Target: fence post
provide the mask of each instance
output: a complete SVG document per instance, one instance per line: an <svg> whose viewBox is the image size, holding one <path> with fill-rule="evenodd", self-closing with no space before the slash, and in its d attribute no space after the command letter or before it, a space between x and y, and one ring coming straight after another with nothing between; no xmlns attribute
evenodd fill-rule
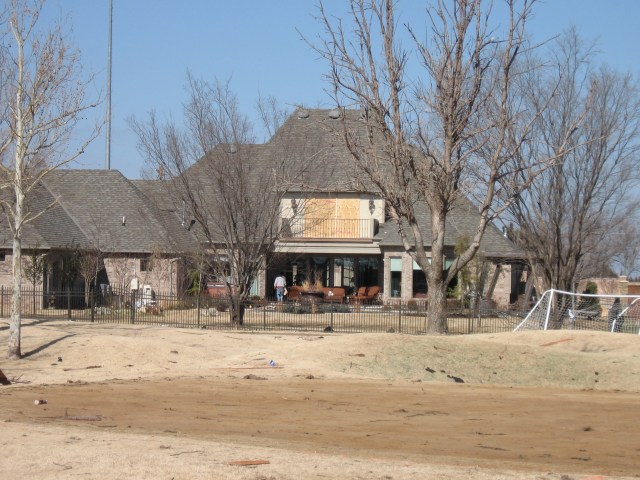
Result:
<svg viewBox="0 0 640 480"><path fill-rule="evenodd" d="M90 321L93 323L95 319L94 304L94 296L95 290L94 292L90 292L90 307L91 311L90 316Z"/></svg>
<svg viewBox="0 0 640 480"><path fill-rule="evenodd" d="M67 284L67 314L69 322L72 318L71 313L71 291L69 286Z"/></svg>
<svg viewBox="0 0 640 480"><path fill-rule="evenodd" d="M402 300L399 300L398 305L398 333L402 333Z"/></svg>
<svg viewBox="0 0 640 480"><path fill-rule="evenodd" d="M200 327L201 320L200 317L200 291L197 295L196 301L197 315L197 325L199 329Z"/></svg>
<svg viewBox="0 0 640 480"><path fill-rule="evenodd" d="M135 323L135 298L136 294L135 290L131 290L131 299L130 303L131 309L130 319L130 323L133 324Z"/></svg>
<svg viewBox="0 0 640 480"><path fill-rule="evenodd" d="M266 300L265 303L263 306L263 330L267 331L266 330Z"/></svg>
<svg viewBox="0 0 640 480"><path fill-rule="evenodd" d="M0 305L0 317L4 317L4 286L1 286L0 289L0 300L1 298Z"/></svg>
<svg viewBox="0 0 640 480"><path fill-rule="evenodd" d="M335 304L331 303L330 318L330 326L332 331L333 331L334 317Z"/></svg>

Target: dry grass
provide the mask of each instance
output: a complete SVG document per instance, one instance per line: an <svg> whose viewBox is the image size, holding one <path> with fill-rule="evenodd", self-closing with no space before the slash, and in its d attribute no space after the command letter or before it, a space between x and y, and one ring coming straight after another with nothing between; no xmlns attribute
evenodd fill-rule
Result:
<svg viewBox="0 0 640 480"><path fill-rule="evenodd" d="M560 388L573 391L590 390L640 392L640 336L579 331L529 332L456 336L420 336L393 334L338 334L332 333L216 331L155 326L94 324L62 321L25 321L23 332L23 361L0 361L0 369L17 385L0 388L0 399L14 389L49 384L117 382L128 380L159 380L167 378L201 378L205 381L230 369L258 368L265 378L303 378L309 375L325 379L383 379L435 385L452 381L452 377L463 379L466 384ZM109 432L108 428L95 427L90 431L73 431L67 426L7 423L2 425L0 470L5 478L69 479L72 474L93 478L224 478L244 480L310 478L476 479L585 480L585 476L491 470L447 464L383 459L362 459L355 456L299 452L186 438ZM229 466L227 461L268 458L272 463L258 468ZM0 350L6 350L8 334L6 323L0 323ZM269 369L270 359L283 368ZM475 331L483 329L482 321L472 325ZM337 314L333 321L347 323L348 314L342 321ZM462 324L453 328L469 328Z"/></svg>

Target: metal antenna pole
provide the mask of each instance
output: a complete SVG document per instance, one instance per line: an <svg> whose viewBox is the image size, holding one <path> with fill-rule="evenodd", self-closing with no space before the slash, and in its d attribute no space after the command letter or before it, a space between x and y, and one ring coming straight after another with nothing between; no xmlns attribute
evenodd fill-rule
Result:
<svg viewBox="0 0 640 480"><path fill-rule="evenodd" d="M107 90L106 123L106 146L105 165L105 169L110 170L110 166L111 128L111 80L112 72L111 74L112 64L112 34L113 12L113 0L109 0L109 16L108 39L108 59L107 82Z"/></svg>

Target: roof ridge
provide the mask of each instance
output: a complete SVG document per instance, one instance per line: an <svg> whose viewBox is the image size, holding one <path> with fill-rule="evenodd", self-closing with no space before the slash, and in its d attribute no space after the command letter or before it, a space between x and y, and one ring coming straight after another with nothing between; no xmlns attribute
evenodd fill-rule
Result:
<svg viewBox="0 0 640 480"><path fill-rule="evenodd" d="M45 189L56 201L51 205L51 208L55 207L55 205L59 205L69 219L78 229L84 236L85 242L90 243L88 234L82 227L77 220L63 204L61 201L62 195L57 196L50 187L46 185L46 180L47 174L40 179L40 182Z"/></svg>

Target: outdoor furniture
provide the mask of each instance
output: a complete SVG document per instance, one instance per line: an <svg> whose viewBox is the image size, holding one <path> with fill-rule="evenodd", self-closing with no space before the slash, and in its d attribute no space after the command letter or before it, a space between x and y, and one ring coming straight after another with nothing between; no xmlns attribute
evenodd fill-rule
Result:
<svg viewBox="0 0 640 480"><path fill-rule="evenodd" d="M324 296L323 300L326 302L337 303L344 303L346 295L345 288L339 287L323 287L322 289Z"/></svg>
<svg viewBox="0 0 640 480"><path fill-rule="evenodd" d="M349 303L355 304L360 303L371 303L377 299L377 295L380 293L381 287L377 286L360 287L355 295L349 297Z"/></svg>
<svg viewBox="0 0 640 480"><path fill-rule="evenodd" d="M346 296L345 288L341 287L324 287L320 290L311 291L303 290L301 286L293 285L287 288L288 292L287 297L288 300L297 301L306 299L307 301L313 296L313 301L318 302L318 301L336 303L344 303Z"/></svg>

